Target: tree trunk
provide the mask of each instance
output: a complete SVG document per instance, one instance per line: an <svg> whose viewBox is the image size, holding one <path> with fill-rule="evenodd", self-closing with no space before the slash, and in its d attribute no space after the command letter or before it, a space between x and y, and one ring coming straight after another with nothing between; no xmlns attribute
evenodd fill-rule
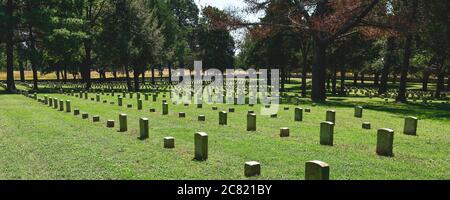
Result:
<svg viewBox="0 0 450 200"><path fill-rule="evenodd" d="M326 53L326 45L319 44L317 40L314 44L313 64L312 71L312 94L311 98L313 102L324 102L326 99L326 91L325 87L326 71L325 65Z"/></svg>
<svg viewBox="0 0 450 200"><path fill-rule="evenodd" d="M279 92L284 92L285 90L285 74L286 76L285 71L285 66L280 66L281 72L280 71L281 79L281 91Z"/></svg>
<svg viewBox="0 0 450 200"><path fill-rule="evenodd" d="M13 64L14 54L14 33L15 27L13 19L13 15L14 9L13 0L8 0L6 4L6 15L8 19L6 23L7 24L6 33L6 55L7 81L7 92L11 93L15 91L16 89L15 83L14 80L14 68Z"/></svg>
<svg viewBox="0 0 450 200"><path fill-rule="evenodd" d="M355 86L357 86L358 78L358 73L357 72L353 72L353 86L357 87Z"/></svg>
<svg viewBox="0 0 450 200"><path fill-rule="evenodd" d="M83 79L84 83L86 84L86 88L84 89L89 90L91 87L91 77L92 59L92 41L91 39L87 39L84 43L85 51L85 55L84 66L81 71L80 69Z"/></svg>
<svg viewBox="0 0 450 200"><path fill-rule="evenodd" d="M58 70L60 69L56 70L56 75L58 83L60 80L60 70Z"/></svg>
<svg viewBox="0 0 450 200"><path fill-rule="evenodd" d="M375 72L374 77L374 86L377 86L375 87L379 86L379 82L380 74L377 70L377 72Z"/></svg>
<svg viewBox="0 0 450 200"><path fill-rule="evenodd" d="M20 60L19 62L20 78L21 82L25 82L24 66L24 65L23 61Z"/></svg>
<svg viewBox="0 0 450 200"><path fill-rule="evenodd" d="M140 74L138 69L136 68L138 67L134 67L133 70L134 87L134 91L137 92L138 92L140 88L139 85L139 76Z"/></svg>
<svg viewBox="0 0 450 200"><path fill-rule="evenodd" d="M145 77L146 79L145 75L146 71L146 67L143 67L141 73L142 76L141 81L143 83L140 83L144 85L145 83Z"/></svg>
<svg viewBox="0 0 450 200"><path fill-rule="evenodd" d="M444 73L442 69L440 69L437 76L438 77L437 81L437 85L435 95L436 98L440 98L441 96L441 94L444 89Z"/></svg>
<svg viewBox="0 0 450 200"><path fill-rule="evenodd" d="M171 79L172 75L172 63L169 63L168 69L169 71L169 85L172 85L172 77Z"/></svg>
<svg viewBox="0 0 450 200"><path fill-rule="evenodd" d="M345 67L342 67L341 70L341 77L340 90L340 94L341 96L345 96L346 95L345 92L345 86L346 72Z"/></svg>
<svg viewBox="0 0 450 200"><path fill-rule="evenodd" d="M301 91L302 89L301 94L303 98L306 98L307 94L307 62L305 58L303 61L302 76Z"/></svg>
<svg viewBox="0 0 450 200"><path fill-rule="evenodd" d="M364 78L365 80L365 76L364 72L360 72L362 73L359 75L361 75L360 80L361 80L361 84L364 84L365 82Z"/></svg>
<svg viewBox="0 0 450 200"><path fill-rule="evenodd" d="M34 36L33 29L31 25L30 24L28 28L29 30L29 34L31 53L31 61L33 77L33 90L36 91L38 90L38 81L37 66L36 55L37 57L36 42Z"/></svg>
<svg viewBox="0 0 450 200"><path fill-rule="evenodd" d="M429 78L431 74L431 72L427 69L425 69L423 73L422 86L422 91L428 91L428 88Z"/></svg>
<svg viewBox="0 0 450 200"><path fill-rule="evenodd" d="M153 65L151 68L151 80L152 84L155 84L155 68Z"/></svg>
<svg viewBox="0 0 450 200"><path fill-rule="evenodd" d="M381 94L382 94L386 93L388 88L387 85L389 75L393 64L395 51L396 45L396 38L394 37L389 37L387 41L387 49L385 57L385 62L383 67L380 81L380 85L378 93Z"/></svg>
<svg viewBox="0 0 450 200"><path fill-rule="evenodd" d="M63 82L66 83L67 81L67 66L64 66L64 72L63 70L64 73L63 78Z"/></svg>
<svg viewBox="0 0 450 200"><path fill-rule="evenodd" d="M335 95L337 94L337 67L334 67L334 68L332 76L332 94Z"/></svg>
<svg viewBox="0 0 450 200"><path fill-rule="evenodd" d="M407 82L407 78L410 66L410 60L412 53L412 45L413 33L409 30L405 43L405 47L403 59L403 63L401 69L401 73L399 91L397 96L396 101L401 102L407 102L406 92ZM416 0L412 0L412 10L409 22L414 22L418 5L418 1Z"/></svg>
<svg viewBox="0 0 450 200"><path fill-rule="evenodd" d="M133 91L133 90L130 77L129 68L128 66L125 66L125 71L126 77L127 87L129 92Z"/></svg>

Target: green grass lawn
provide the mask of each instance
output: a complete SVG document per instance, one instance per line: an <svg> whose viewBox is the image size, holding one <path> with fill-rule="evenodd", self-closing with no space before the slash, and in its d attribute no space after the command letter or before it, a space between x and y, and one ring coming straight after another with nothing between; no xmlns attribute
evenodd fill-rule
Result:
<svg viewBox="0 0 450 200"><path fill-rule="evenodd" d="M169 104L170 115L161 116L161 95L156 103L144 100L144 110L138 112L135 99L124 99L124 107L90 101L94 94L90 94L89 100L58 94L48 94L48 96L72 100L72 106L90 114L89 120L84 120L69 113L59 111L20 95L10 95L2 94L0 98L0 179L247 179L243 174L244 162L253 160L261 162L261 176L251 179L289 179L300 180L304 179L305 162L312 160L320 160L330 164L330 179L450 179L450 106L436 103L431 105L386 103L380 98L330 98L328 103L313 107L306 101L299 106L312 109L311 113L304 113L304 122L294 122L294 105L289 105L290 111L280 110L276 119L261 115L257 116L257 132L246 132L246 115L248 110L259 111L259 105L251 108L247 105L204 105L202 109L197 109L195 105L186 106ZM395 157L382 157L375 154L377 128L390 128L395 130L394 149ZM322 146L319 143L319 125L325 118L325 112L329 109L336 109L336 119L334 147ZM194 133L200 130L209 134L209 159L205 162L194 161ZM404 117L409 115L419 116L418 136L407 136L402 133ZM143 141L139 140L139 117L148 117L150 121L150 139ZM236 113L228 113L228 126L218 126L218 112L230 107L236 108ZM120 113L128 114L128 133L118 133L118 118ZM176 148L171 150L163 149L163 139L166 135L175 137ZM354 105L361 105L365 107L363 119L353 117ZM290 127L291 138L279 138L280 127ZM372 130L363 130L360 125L366 121L372 123ZM106 128L107 119L116 120L116 128ZM98 115L102 118L100 123L92 123L92 115ZM103 95L102 99L116 102L117 97ZM206 122L198 122L196 117L201 114L206 115ZM187 117L183 119L178 118L178 112L185 112ZM156 108L156 113L149 113L150 106ZM133 109L126 108L126 103L133 103ZM212 111L211 106L219 106L219 111Z"/></svg>

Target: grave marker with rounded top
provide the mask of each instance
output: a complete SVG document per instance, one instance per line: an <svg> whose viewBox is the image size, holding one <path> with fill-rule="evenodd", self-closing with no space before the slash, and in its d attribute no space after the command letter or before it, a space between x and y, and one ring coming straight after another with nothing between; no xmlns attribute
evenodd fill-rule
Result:
<svg viewBox="0 0 450 200"><path fill-rule="evenodd" d="M171 149L175 148L175 141L174 137L165 137L164 140L164 148Z"/></svg>
<svg viewBox="0 0 450 200"><path fill-rule="evenodd" d="M363 107L361 106L357 106L356 105L355 110L354 116L357 118L362 118L363 114Z"/></svg>
<svg viewBox="0 0 450 200"><path fill-rule="evenodd" d="M162 115L168 115L169 111L168 110L168 105L165 101L162 105Z"/></svg>
<svg viewBox="0 0 450 200"><path fill-rule="evenodd" d="M294 120L297 121L303 121L303 109L298 107L296 108L295 109L295 113Z"/></svg>
<svg viewBox="0 0 450 200"><path fill-rule="evenodd" d="M57 109L58 107L58 98L54 98L54 109Z"/></svg>
<svg viewBox="0 0 450 200"><path fill-rule="evenodd" d="M203 161L207 160L208 156L208 136L206 133L202 132L196 132L194 136L195 155L194 159L199 161Z"/></svg>
<svg viewBox="0 0 450 200"><path fill-rule="evenodd" d="M331 122L335 124L335 120L336 112L335 110L328 110L326 113L326 121Z"/></svg>
<svg viewBox="0 0 450 200"><path fill-rule="evenodd" d="M149 138L149 119L147 118L140 118L140 135L139 139L141 140L145 140L145 139Z"/></svg>
<svg viewBox="0 0 450 200"><path fill-rule="evenodd" d="M127 125L127 115L125 114L120 114L119 117L119 126L120 124L119 131L122 132L126 132L128 130Z"/></svg>
<svg viewBox="0 0 450 200"><path fill-rule="evenodd" d="M226 111L223 111L219 112L219 125L227 125L227 113Z"/></svg>
<svg viewBox="0 0 450 200"><path fill-rule="evenodd" d="M329 180L329 166L327 163L320 161L308 161L310 162L306 162L305 169L305 180Z"/></svg>
<svg viewBox="0 0 450 200"><path fill-rule="evenodd" d="M404 134L409 135L417 135L417 130L418 118L411 116L407 117L406 116L404 123Z"/></svg>
<svg viewBox="0 0 450 200"><path fill-rule="evenodd" d="M64 111L64 100L60 99L62 100L59 100L59 111Z"/></svg>
<svg viewBox="0 0 450 200"><path fill-rule="evenodd" d="M109 128L114 128L115 124L115 121L113 120L107 120L107 125L105 125Z"/></svg>
<svg viewBox="0 0 450 200"><path fill-rule="evenodd" d="M138 110L142 110L142 109L143 105L142 107L143 100L142 99L138 99L137 102L137 108Z"/></svg>
<svg viewBox="0 0 450 200"><path fill-rule="evenodd" d="M244 174L246 177L250 177L259 176L261 173L261 167L259 162L253 161L248 161L250 162L245 162L244 169Z"/></svg>
<svg viewBox="0 0 450 200"><path fill-rule="evenodd" d="M247 116L247 131L256 131L256 114L252 113L248 113Z"/></svg>
<svg viewBox="0 0 450 200"><path fill-rule="evenodd" d="M322 145L326 145L333 146L333 140L334 128L334 124L333 122L325 121L326 122L322 122L320 126L320 144Z"/></svg>
<svg viewBox="0 0 450 200"><path fill-rule="evenodd" d="M71 111L71 101L70 100L66 100L66 112L70 113Z"/></svg>
<svg viewBox="0 0 450 200"><path fill-rule="evenodd" d="M379 129L377 135L377 142L376 153L381 156L386 156L390 157L393 156L393 148L394 132L393 130L385 128L381 129Z"/></svg>

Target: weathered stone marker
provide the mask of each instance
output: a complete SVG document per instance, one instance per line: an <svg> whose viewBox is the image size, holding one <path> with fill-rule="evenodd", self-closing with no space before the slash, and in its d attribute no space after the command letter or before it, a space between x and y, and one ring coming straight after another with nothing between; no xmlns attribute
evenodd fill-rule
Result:
<svg viewBox="0 0 450 200"><path fill-rule="evenodd" d="M149 119L147 118L140 118L140 135L139 139L142 140L144 140L148 138L149 136Z"/></svg>
<svg viewBox="0 0 450 200"><path fill-rule="evenodd" d="M279 116L277 114L273 114L272 113L271 118L277 118Z"/></svg>
<svg viewBox="0 0 450 200"><path fill-rule="evenodd" d="M198 117L198 121L206 121L206 119L205 115L199 115Z"/></svg>
<svg viewBox="0 0 450 200"><path fill-rule="evenodd" d="M114 128L115 124L115 121L113 120L107 120L107 125L105 125L109 128Z"/></svg>
<svg viewBox="0 0 450 200"><path fill-rule="evenodd" d="M206 133L202 132L198 132L194 134L195 155L194 159L199 161L203 161L207 160L208 156L208 136Z"/></svg>
<svg viewBox="0 0 450 200"><path fill-rule="evenodd" d="M100 102L100 95L98 94L96 94L96 101L99 102Z"/></svg>
<svg viewBox="0 0 450 200"><path fill-rule="evenodd" d="M186 116L187 115L183 112L179 112L179 118L185 118Z"/></svg>
<svg viewBox="0 0 450 200"><path fill-rule="evenodd" d="M256 114L252 113L248 113L247 116L247 131L256 131Z"/></svg>
<svg viewBox="0 0 450 200"><path fill-rule="evenodd" d="M322 145L326 145L333 146L333 140L334 128L334 124L333 122L325 121L326 122L322 122L320 126L320 144Z"/></svg>
<svg viewBox="0 0 450 200"><path fill-rule="evenodd" d="M232 113L236 112L235 111L235 108L229 108L229 112Z"/></svg>
<svg viewBox="0 0 450 200"><path fill-rule="evenodd" d="M295 113L294 120L297 121L303 121L303 108L301 108L297 107L296 109L295 107Z"/></svg>
<svg viewBox="0 0 450 200"><path fill-rule="evenodd" d="M311 111L311 109L309 108L305 108L305 112L308 113L312 112Z"/></svg>
<svg viewBox="0 0 450 200"><path fill-rule="evenodd" d="M123 98L119 95L118 98L118 106L122 106L123 102Z"/></svg>
<svg viewBox="0 0 450 200"><path fill-rule="evenodd" d="M143 100L142 99L138 99L137 102L137 108L138 110L142 110L142 106L143 108L142 103L143 105Z"/></svg>
<svg viewBox="0 0 450 200"><path fill-rule="evenodd" d="M357 106L356 105L355 110L354 116L357 118L362 118L363 114L363 107L361 106Z"/></svg>
<svg viewBox="0 0 450 200"><path fill-rule="evenodd" d="M71 112L71 101L70 100L66 100L66 112L69 113Z"/></svg>
<svg viewBox="0 0 450 200"><path fill-rule="evenodd" d="M328 110L326 113L326 121L331 122L335 124L335 120L336 112L333 110Z"/></svg>
<svg viewBox="0 0 450 200"><path fill-rule="evenodd" d="M394 135L394 131L390 129L382 128L384 129L379 129L377 135L377 142L376 153L381 156L386 156L390 157L393 156L393 145Z"/></svg>
<svg viewBox="0 0 450 200"><path fill-rule="evenodd" d="M100 120L100 116L96 115L94 115L93 118L93 122L99 122Z"/></svg>
<svg viewBox="0 0 450 200"><path fill-rule="evenodd" d="M80 110L78 109L74 109L74 115L77 116L80 114Z"/></svg>
<svg viewBox="0 0 450 200"><path fill-rule="evenodd" d="M219 125L227 125L227 113L226 111L223 111L219 112Z"/></svg>
<svg viewBox="0 0 450 200"><path fill-rule="evenodd" d="M417 135L417 129L418 119L416 117L410 116L408 117L406 117L404 123L404 134L409 135Z"/></svg>
<svg viewBox="0 0 450 200"><path fill-rule="evenodd" d="M168 115L169 111L168 110L168 105L165 101L162 105L162 115Z"/></svg>
<svg viewBox="0 0 450 200"><path fill-rule="evenodd" d="M213 108L212 106L212 110L218 110L218 107L214 106Z"/></svg>
<svg viewBox="0 0 450 200"><path fill-rule="evenodd" d="M127 123L127 115L125 114L120 114L119 117L119 126L120 124L119 131L122 132L126 132L128 130L127 126L128 128Z"/></svg>
<svg viewBox="0 0 450 200"><path fill-rule="evenodd" d="M49 97L49 102L48 103L49 107L52 107L53 105L53 98L51 97Z"/></svg>
<svg viewBox="0 0 450 200"><path fill-rule="evenodd" d="M64 100L60 99L62 100L59 100L59 111L64 111Z"/></svg>
<svg viewBox="0 0 450 200"><path fill-rule="evenodd" d="M175 148L175 141L174 137L165 137L164 140L164 148L170 149Z"/></svg>
<svg viewBox="0 0 450 200"><path fill-rule="evenodd" d="M197 104L197 108L200 109L201 109L203 105L201 104Z"/></svg>
<svg viewBox="0 0 450 200"><path fill-rule="evenodd" d="M371 128L371 123L369 122L363 122L362 127L363 129L367 129L370 130Z"/></svg>
<svg viewBox="0 0 450 200"><path fill-rule="evenodd" d="M151 108L150 107L149 112L153 113L157 111L156 110L155 108Z"/></svg>
<svg viewBox="0 0 450 200"><path fill-rule="evenodd" d="M289 137L290 135L290 129L286 127L282 127L284 128L280 128L280 137Z"/></svg>
<svg viewBox="0 0 450 200"><path fill-rule="evenodd" d="M82 119L88 119L89 118L89 114L87 113L82 113Z"/></svg>
<svg viewBox="0 0 450 200"><path fill-rule="evenodd" d="M127 104L127 108L132 108L132 104Z"/></svg>
<svg viewBox="0 0 450 200"><path fill-rule="evenodd" d="M58 98L54 98L54 109L57 109L58 107Z"/></svg>
<svg viewBox="0 0 450 200"><path fill-rule="evenodd" d="M329 166L327 163L320 161L308 161L310 162L306 162L305 169L305 180L329 180Z"/></svg>
<svg viewBox="0 0 450 200"><path fill-rule="evenodd" d="M261 167L259 162L253 161L248 161L250 162L245 162L244 169L244 175L247 177L259 176L261 173Z"/></svg>

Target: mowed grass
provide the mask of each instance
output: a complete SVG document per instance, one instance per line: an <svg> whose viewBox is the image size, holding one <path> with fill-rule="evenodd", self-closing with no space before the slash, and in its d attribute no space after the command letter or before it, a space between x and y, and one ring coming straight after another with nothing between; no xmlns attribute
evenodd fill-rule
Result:
<svg viewBox="0 0 450 200"><path fill-rule="evenodd" d="M123 107L117 107L117 96L102 95L102 100L114 101L116 105L94 102L89 99L96 96L91 93L88 100L59 94L46 94L50 96L72 101L72 109L78 108L83 112L89 112L89 120L84 120L69 113L59 111L20 95L0 95L0 179L199 179L247 179L243 174L244 162L254 160L262 164L262 175L253 179L289 179L300 180L304 179L305 162L312 160L320 160L330 164L330 178L342 180L381 179L450 179L450 109L449 105L435 104L430 105L385 103L382 99L354 98L331 98L329 103L313 107L306 101L298 107L311 108L311 113L304 113L304 122L294 122L294 105L282 105L276 119L259 115L259 105L252 107L245 105L204 105L201 110L194 106L174 105L169 101L170 115L161 116L161 94L156 102L144 101L144 110L137 111L136 95L133 99L125 98ZM334 147L322 146L319 143L319 125L325 118L325 112L329 109L335 109L337 113ZM382 157L375 154L377 128L390 128L395 130L394 149L395 157ZM200 130L209 134L209 159L204 162L194 161L194 133ZM404 116L414 115L420 118L417 136L402 135ZM148 117L150 121L150 139L143 141L139 140L139 117ZM246 132L246 115L248 110L257 111L257 132ZM228 113L228 126L218 125L218 112L231 107L237 108L235 113ZM118 133L118 117L120 113L128 114L128 133ZM163 149L163 139L166 135L175 137L176 148L171 150ZM366 108L362 119L353 117L353 105L362 105ZM279 138L280 127L290 127L291 138ZM116 119L116 128L106 128L107 119ZM361 125L365 121L372 122L372 130L362 130ZM92 123L92 115L98 115L102 118L100 123ZM206 122L198 122L196 117L201 114L206 115ZM187 118L178 118L178 112L186 112ZM152 107L156 108L157 113L151 113L147 110ZM219 106L219 111L213 111L211 106ZM127 103L132 103L134 108L126 108ZM290 111L282 110L284 106L290 106Z"/></svg>

